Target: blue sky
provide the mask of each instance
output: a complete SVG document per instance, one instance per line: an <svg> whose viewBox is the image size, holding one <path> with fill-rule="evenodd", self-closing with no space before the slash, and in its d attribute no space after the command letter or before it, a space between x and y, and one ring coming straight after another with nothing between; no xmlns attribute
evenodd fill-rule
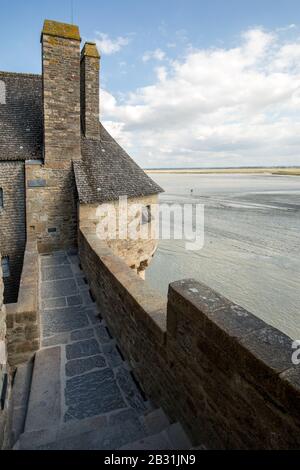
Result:
<svg viewBox="0 0 300 470"><path fill-rule="evenodd" d="M136 0L84 1L74 0L74 23L79 24L82 38L96 41L102 53L101 84L101 115L108 128L138 162L146 167L175 166L202 166L300 164L298 150L300 128L300 2L293 0L251 0L185 0ZM71 20L71 0L21 1L1 1L0 32L0 70L40 73L41 60L39 37L44 18L67 22Z"/></svg>

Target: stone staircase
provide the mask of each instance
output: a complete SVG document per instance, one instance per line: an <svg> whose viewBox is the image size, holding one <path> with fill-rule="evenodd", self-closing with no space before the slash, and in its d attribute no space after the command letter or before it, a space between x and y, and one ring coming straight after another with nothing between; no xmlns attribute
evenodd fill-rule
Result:
<svg viewBox="0 0 300 470"><path fill-rule="evenodd" d="M115 450L120 449L125 450L185 450L193 447L180 424L170 422L162 409L154 409L141 390L94 302L84 275L80 268L78 256L73 252L58 252L41 257L41 287L40 298L41 312L42 346L31 362L22 365L17 369L13 385L13 407L11 445L16 450L38 449L43 450Z"/></svg>

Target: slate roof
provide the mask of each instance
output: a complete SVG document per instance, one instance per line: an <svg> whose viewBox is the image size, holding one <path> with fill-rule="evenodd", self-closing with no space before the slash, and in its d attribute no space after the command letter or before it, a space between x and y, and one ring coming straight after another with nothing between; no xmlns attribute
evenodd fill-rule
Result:
<svg viewBox="0 0 300 470"><path fill-rule="evenodd" d="M2 101L2 93L0 96L0 160L19 160L42 159L43 137L42 85L42 78L38 75L24 74L4 72L0 72L0 94L3 90L3 81L5 85L5 105Z"/></svg>
<svg viewBox="0 0 300 470"><path fill-rule="evenodd" d="M73 162L78 193L80 202L88 204L99 203L107 201L117 200L120 196L137 197L147 196L164 192L129 156L111 136L100 123L100 141L82 138L82 161L75 161Z"/></svg>

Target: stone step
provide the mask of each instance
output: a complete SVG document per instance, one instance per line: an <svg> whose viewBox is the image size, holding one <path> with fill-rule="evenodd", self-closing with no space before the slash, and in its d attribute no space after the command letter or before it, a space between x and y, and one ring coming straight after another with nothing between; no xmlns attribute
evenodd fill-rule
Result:
<svg viewBox="0 0 300 470"><path fill-rule="evenodd" d="M98 429L87 432L85 432L64 438L57 439L53 441L33 448L37 450L115 450L124 445L130 442L141 439L147 435L147 431L137 416L130 419L103 426Z"/></svg>
<svg viewBox="0 0 300 470"><path fill-rule="evenodd" d="M12 394L12 401L11 430L10 443L11 447L13 447L24 430L27 411L31 385L33 368L33 360L32 360L18 366L15 375L13 383Z"/></svg>
<svg viewBox="0 0 300 470"><path fill-rule="evenodd" d="M143 415L141 418L142 422L144 423L147 430L148 435L154 435L161 432L162 431L170 426L170 422L168 418L164 412L161 408L158 408L148 413Z"/></svg>
<svg viewBox="0 0 300 470"><path fill-rule="evenodd" d="M136 419L140 416L133 410L124 409L124 410L119 411L108 414L99 415L80 420L73 420L57 426L51 426L44 429L26 432L20 436L19 443L20 441L20 449L27 450L33 449L63 439L76 436L85 433L99 430L108 425L112 425L116 424L122 420Z"/></svg>
<svg viewBox="0 0 300 470"><path fill-rule="evenodd" d="M189 450L192 446L190 441L179 422L171 425L166 429L161 432L129 443L120 447L119 450L149 450L153 451L162 450Z"/></svg>
<svg viewBox="0 0 300 470"><path fill-rule="evenodd" d="M61 414L61 382L60 378L61 364L61 347L54 347L47 349L42 349L36 353L30 394L27 415L25 425L25 432L36 430L44 429L51 426L60 424Z"/></svg>
<svg viewBox="0 0 300 470"><path fill-rule="evenodd" d="M139 419L142 426L141 428L146 436L158 433L169 426L169 420L161 409L154 410L146 414L145 416L141 415L135 410L126 409L124 410L96 416L80 420L71 421L58 426L51 426L44 429L26 432L21 435L19 440L19 444L15 449L26 450L32 450L65 439L71 438L94 431L99 431L108 426L112 426L126 421L137 422L136 420Z"/></svg>

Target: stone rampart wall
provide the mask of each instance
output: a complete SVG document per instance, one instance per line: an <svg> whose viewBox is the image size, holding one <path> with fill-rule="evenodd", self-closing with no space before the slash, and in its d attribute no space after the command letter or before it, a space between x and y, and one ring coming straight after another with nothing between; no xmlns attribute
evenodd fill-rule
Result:
<svg viewBox="0 0 300 470"><path fill-rule="evenodd" d="M292 340L283 334L207 287L193 280L180 281L170 285L168 304L131 270L102 242L90 230L82 228L79 234L79 243L81 263L90 283L94 295L107 323L146 394L158 406L162 406L171 418L181 422L195 444L205 443L209 448L222 449L296 449L300 447L300 368L292 364Z"/></svg>
<svg viewBox="0 0 300 470"><path fill-rule="evenodd" d="M8 361L12 368L30 359L40 346L40 329L38 293L39 287L39 258L36 241L28 241L26 247L24 258L24 262L20 285L18 301L14 304L8 304L6 307Z"/></svg>

